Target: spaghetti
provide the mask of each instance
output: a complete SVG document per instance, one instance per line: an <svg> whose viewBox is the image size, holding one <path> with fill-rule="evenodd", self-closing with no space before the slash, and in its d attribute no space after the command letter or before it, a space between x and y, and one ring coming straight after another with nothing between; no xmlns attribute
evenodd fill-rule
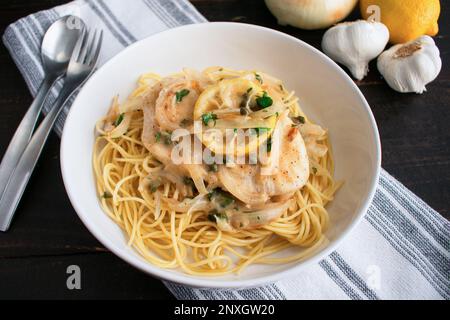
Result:
<svg viewBox="0 0 450 320"><path fill-rule="evenodd" d="M122 105L115 97L108 115L97 123L97 136L93 153L93 164L98 192L103 209L126 233L129 243L149 262L162 268L173 269L180 268L190 275L215 276L240 272L251 264L283 264L304 259L327 241L324 235L329 223L329 217L326 207L340 186L333 178L334 164L327 131L309 121L300 108L294 93L286 91L281 81L261 72L237 71L215 67L201 72L189 70L163 78L151 73L142 76L134 93ZM204 128L215 128L223 132L230 128L235 134L238 128L257 130L256 138L246 138L246 148L242 147L236 139L232 140L234 155L240 152L247 160L252 147L256 150L268 145L268 164L244 164L226 163L176 165L167 155L178 145L174 138L176 129L183 129L190 141L201 140L203 147L224 158L229 154L205 134L195 133L194 124L198 119ZM275 147L282 151L282 159L276 166L269 160ZM291 247L303 247L294 254L286 254ZM261 173L264 168L270 172L266 177Z"/></svg>

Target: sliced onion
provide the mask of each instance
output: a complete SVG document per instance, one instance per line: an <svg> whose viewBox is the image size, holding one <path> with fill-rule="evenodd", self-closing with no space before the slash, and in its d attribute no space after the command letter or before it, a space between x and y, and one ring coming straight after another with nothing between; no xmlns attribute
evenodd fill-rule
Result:
<svg viewBox="0 0 450 320"><path fill-rule="evenodd" d="M130 114L124 114L124 117L121 123L111 131L107 135L111 138L118 138L122 136L127 133L129 127L132 119L132 115Z"/></svg>
<svg viewBox="0 0 450 320"><path fill-rule="evenodd" d="M203 178L204 174L205 176L205 171L203 167L199 165L186 165L186 167L199 193L203 195L208 193Z"/></svg>
<svg viewBox="0 0 450 320"><path fill-rule="evenodd" d="M328 147L324 145L320 144L318 144L315 138L306 138L305 141L306 148L310 157L317 159L325 156L328 151Z"/></svg>
<svg viewBox="0 0 450 320"><path fill-rule="evenodd" d="M156 204L155 205L154 219L157 220L158 220L161 214L161 196L159 192L156 192L155 195Z"/></svg>
<svg viewBox="0 0 450 320"><path fill-rule="evenodd" d="M302 135L302 136L306 137L309 136L313 136L320 137L326 134L326 131L320 126L315 124L307 123L305 124L300 126L300 131Z"/></svg>
<svg viewBox="0 0 450 320"><path fill-rule="evenodd" d="M277 173L278 167L278 161L275 161L275 159L279 159L281 150L282 136L283 131L285 124L285 120L287 120L289 111L285 110L280 116L274 129L272 137L272 148L270 153L261 170L261 175L273 175Z"/></svg>
<svg viewBox="0 0 450 320"><path fill-rule="evenodd" d="M136 97L130 98L125 102L119 106L119 112L120 114L124 113L128 113L134 111L138 111L143 109L145 99L144 96L138 96Z"/></svg>
<svg viewBox="0 0 450 320"><path fill-rule="evenodd" d="M207 199L205 195L199 195L193 199L186 199L180 202L174 199L168 198L161 198L169 208L171 210L178 212L187 213L191 213L195 211L207 211L211 208L211 204Z"/></svg>
<svg viewBox="0 0 450 320"><path fill-rule="evenodd" d="M266 209L258 211L244 212L230 212L227 214L230 219L230 225L235 229L243 229L245 230L259 228L270 223L280 217L291 205L291 201L286 201L288 202L276 204Z"/></svg>

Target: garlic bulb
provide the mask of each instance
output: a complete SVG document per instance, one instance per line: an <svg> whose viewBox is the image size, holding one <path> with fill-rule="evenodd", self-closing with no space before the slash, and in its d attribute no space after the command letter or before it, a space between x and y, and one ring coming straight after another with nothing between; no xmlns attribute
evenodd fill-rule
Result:
<svg viewBox="0 0 450 320"><path fill-rule="evenodd" d="M399 92L404 93L414 92L420 94L426 91L426 85L436 79L441 70L442 64L439 50L435 44L434 40L428 36L421 36L416 40L394 46L380 55L378 59L378 68L390 87Z"/></svg>
<svg viewBox="0 0 450 320"><path fill-rule="evenodd" d="M355 78L361 80L366 76L369 70L369 62L376 57L383 51L387 44L389 39L389 32L386 26L379 22L370 22L363 20L352 22L347 22L341 23L329 29L325 34L322 41L322 47L324 52L332 59L348 67Z"/></svg>
<svg viewBox="0 0 450 320"><path fill-rule="evenodd" d="M358 0L274 0L265 0L266 4L273 15L277 18L280 25L289 25L309 30L326 28L342 20L348 16L354 8Z"/></svg>

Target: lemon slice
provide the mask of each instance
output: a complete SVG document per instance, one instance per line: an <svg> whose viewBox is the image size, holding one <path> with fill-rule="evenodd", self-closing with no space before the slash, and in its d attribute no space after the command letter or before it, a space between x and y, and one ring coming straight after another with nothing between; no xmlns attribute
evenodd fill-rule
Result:
<svg viewBox="0 0 450 320"><path fill-rule="evenodd" d="M245 95L254 95L263 93L263 89L251 81L241 78L234 78L236 79L224 80L208 88L201 94L196 103L194 111L194 119L200 119L205 114L212 111L217 111L224 112L238 108L242 98Z"/></svg>
<svg viewBox="0 0 450 320"><path fill-rule="evenodd" d="M277 116L269 116L265 118L261 112L252 112L248 106L256 104L257 99L267 95L261 86L249 80L242 78L236 78L234 79L224 80L217 84L208 88L201 94L196 103L194 111L194 120L203 122L205 128L199 138L206 147L216 154L227 155L244 156L256 151L261 144L266 143L272 132L276 124ZM240 113L243 108L247 110L246 114ZM252 117L253 113L258 115L258 117Z"/></svg>
<svg viewBox="0 0 450 320"><path fill-rule="evenodd" d="M262 121L259 121L260 126L253 128L249 128L249 130L241 129L226 130L216 129L208 129L207 131L203 132L201 140L204 146L216 154L227 156L233 155L239 157L248 155L252 153L257 154L259 147L268 140L271 136L277 120L277 116L271 116L271 117Z"/></svg>

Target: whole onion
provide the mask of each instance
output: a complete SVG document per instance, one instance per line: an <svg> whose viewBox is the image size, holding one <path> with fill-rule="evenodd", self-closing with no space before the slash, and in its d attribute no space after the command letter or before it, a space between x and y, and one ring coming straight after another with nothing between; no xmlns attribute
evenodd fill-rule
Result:
<svg viewBox="0 0 450 320"><path fill-rule="evenodd" d="M303 29L312 30L326 28L346 18L352 11L359 0L265 0L266 4L273 15L277 18L280 25L289 25Z"/></svg>

